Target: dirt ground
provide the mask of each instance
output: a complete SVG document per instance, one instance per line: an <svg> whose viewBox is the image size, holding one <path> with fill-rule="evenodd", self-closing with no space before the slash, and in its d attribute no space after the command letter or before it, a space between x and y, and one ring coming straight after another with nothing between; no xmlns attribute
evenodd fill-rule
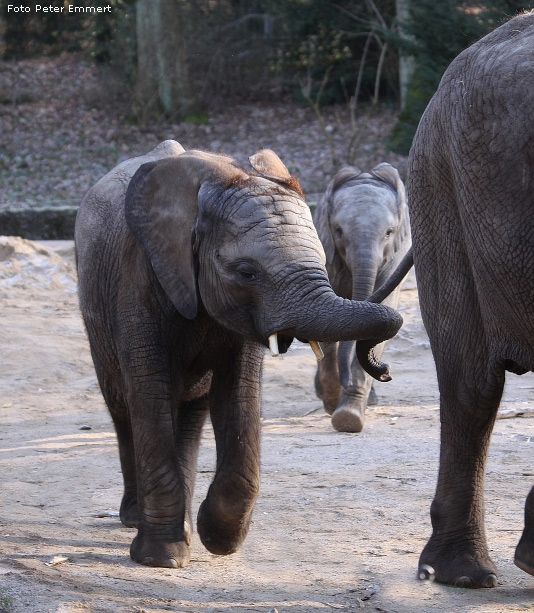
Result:
<svg viewBox="0 0 534 613"><path fill-rule="evenodd" d="M421 323L414 279L410 277L400 298L405 325L386 351L395 380L377 387L380 405L369 411L366 427L360 435L335 433L313 392L315 360L308 347L298 345L282 358L266 357L263 404L262 485L249 536L239 553L221 558L206 552L195 534L191 564L183 570L153 569L134 564L127 553L135 531L122 526L117 518L122 489L115 435L96 382L77 303L71 243L50 243L43 246L18 239L0 239L0 611L76 613L244 612L380 611L394 613L467 611L481 613L526 611L534 609L534 579L513 566L513 553L522 529L524 499L533 482L534 386L532 375L510 376L491 446L486 485L487 532L491 551L499 570L499 586L492 590L466 591L415 580L417 558L430 532L429 507L435 486L439 441L436 381L429 346ZM210 426L206 426L200 456L194 506L197 510L214 472L214 442Z"/></svg>

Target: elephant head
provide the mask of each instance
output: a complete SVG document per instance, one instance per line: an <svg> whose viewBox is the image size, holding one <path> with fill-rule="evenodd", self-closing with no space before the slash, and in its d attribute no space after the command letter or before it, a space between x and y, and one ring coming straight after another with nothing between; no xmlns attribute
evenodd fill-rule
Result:
<svg viewBox="0 0 534 613"><path fill-rule="evenodd" d="M356 301L366 300L391 274L410 245L410 231L404 186L396 169L385 162L373 168L369 173L364 173L357 167L344 167L334 176L316 213L316 225L325 250L327 270L334 290L340 295ZM345 388L352 385L350 365L354 342L340 343L338 354L338 364L341 383Z"/></svg>
<svg viewBox="0 0 534 613"><path fill-rule="evenodd" d="M295 336L306 341L321 341L388 338L396 333L403 320L397 312L385 306L347 300L336 296L329 283L325 267L325 255L298 184L277 156L271 150L262 150L250 158L252 171L244 171L229 157L193 150L178 155L143 164L133 176L126 194L126 220L129 228L149 258L158 281L180 314L191 320L204 311L226 328L253 339L277 351L275 340L280 338L280 352L286 351Z"/></svg>

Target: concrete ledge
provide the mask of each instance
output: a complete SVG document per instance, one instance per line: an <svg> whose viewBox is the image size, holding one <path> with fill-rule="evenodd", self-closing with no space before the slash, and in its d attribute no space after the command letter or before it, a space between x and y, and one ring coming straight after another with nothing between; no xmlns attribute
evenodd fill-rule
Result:
<svg viewBox="0 0 534 613"><path fill-rule="evenodd" d="M17 236L31 240L74 240L74 228L77 211L77 207L51 207L44 208L9 209L0 210L0 235L9 236ZM308 201L310 208L313 212L321 194L312 194Z"/></svg>
<svg viewBox="0 0 534 613"><path fill-rule="evenodd" d="M32 240L73 240L75 220L78 208L70 207L55 207L53 208L37 208L0 210L0 235L9 236L17 236Z"/></svg>

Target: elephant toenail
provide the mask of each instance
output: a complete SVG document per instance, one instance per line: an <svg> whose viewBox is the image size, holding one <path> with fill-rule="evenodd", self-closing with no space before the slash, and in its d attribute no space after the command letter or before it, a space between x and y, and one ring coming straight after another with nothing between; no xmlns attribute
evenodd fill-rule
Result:
<svg viewBox="0 0 534 613"><path fill-rule="evenodd" d="M418 578L422 581L426 581L435 582L435 572L433 568L429 565L424 564L419 567L418 574Z"/></svg>
<svg viewBox="0 0 534 613"><path fill-rule="evenodd" d="M472 586L472 581L470 577L466 576L460 576L455 582L455 587L466 588L468 588Z"/></svg>

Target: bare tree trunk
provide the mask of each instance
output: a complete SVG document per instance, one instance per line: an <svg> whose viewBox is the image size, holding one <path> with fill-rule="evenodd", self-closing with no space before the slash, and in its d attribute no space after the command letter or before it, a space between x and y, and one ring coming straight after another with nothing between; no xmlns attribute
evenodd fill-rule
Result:
<svg viewBox="0 0 534 613"><path fill-rule="evenodd" d="M177 118L184 117L195 109L196 102L189 73L180 3L173 0L137 0L136 4L138 71L136 86L135 110L141 120L148 120L163 112L166 116Z"/></svg>
<svg viewBox="0 0 534 613"><path fill-rule="evenodd" d="M399 57L399 83L401 98L401 109L404 109L406 102L408 89L410 80L415 70L415 62L414 58L401 49ZM410 0L396 0L396 8L397 20L399 24L399 30L401 37L409 38L405 31L405 25L409 19L409 4Z"/></svg>

